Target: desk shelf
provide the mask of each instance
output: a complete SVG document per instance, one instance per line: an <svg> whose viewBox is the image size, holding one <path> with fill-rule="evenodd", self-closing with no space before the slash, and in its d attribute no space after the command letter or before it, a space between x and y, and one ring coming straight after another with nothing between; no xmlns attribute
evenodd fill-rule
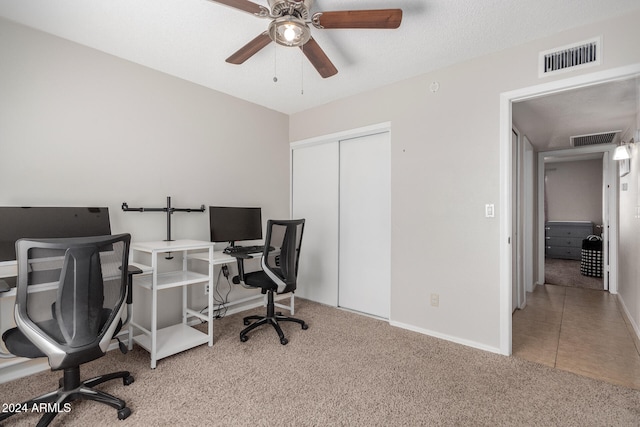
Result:
<svg viewBox="0 0 640 427"><path fill-rule="evenodd" d="M192 348L207 343L209 340L208 334L199 331L187 325L181 324L177 324L156 331L156 336L155 351L156 359L161 359ZM133 337L133 341L138 344L150 353L154 349L151 341L151 335L142 334Z"/></svg>
<svg viewBox="0 0 640 427"><path fill-rule="evenodd" d="M189 271L172 271L174 272L160 273L157 276L157 289L159 290L177 287L209 282L209 276L202 274ZM153 277L150 275L140 277L136 284L137 285L146 289L151 290L153 286Z"/></svg>
<svg viewBox="0 0 640 427"><path fill-rule="evenodd" d="M151 296L151 327L148 329L142 326L140 320L134 317L129 326L129 336L134 338L128 343L131 350L134 341L150 353L151 359L150 365L153 370L156 366L158 360L203 344L213 345L213 320L212 311L204 315L188 307L188 297L187 288L192 285L203 284L213 289L213 274L214 256L213 243L209 242L189 240L136 243L132 244L131 249L134 254L137 252L149 254L151 258L151 266L143 268L144 274L134 277L134 285L147 291ZM181 323L158 329L158 292L172 288L181 288L182 292ZM182 269L159 273L159 265L164 254L171 252L176 259L182 258ZM206 274L193 271L188 269L188 261L193 253L198 253L197 260L205 262L208 266ZM188 319L195 316L209 325L206 333L197 330L187 324ZM213 307L213 295L210 291L208 298L208 306Z"/></svg>

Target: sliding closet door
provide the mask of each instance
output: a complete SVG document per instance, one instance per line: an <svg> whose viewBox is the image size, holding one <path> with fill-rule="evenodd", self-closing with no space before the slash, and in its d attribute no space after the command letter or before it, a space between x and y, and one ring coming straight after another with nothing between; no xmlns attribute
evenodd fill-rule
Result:
<svg viewBox="0 0 640 427"><path fill-rule="evenodd" d="M333 142L292 149L292 218L306 218L301 252L296 295L307 299L334 306L338 304L338 211L339 165L338 141Z"/></svg>
<svg viewBox="0 0 640 427"><path fill-rule="evenodd" d="M338 306L389 319L390 297L390 139L389 132L376 134L340 141L339 224L340 235L339 260L339 281Z"/></svg>

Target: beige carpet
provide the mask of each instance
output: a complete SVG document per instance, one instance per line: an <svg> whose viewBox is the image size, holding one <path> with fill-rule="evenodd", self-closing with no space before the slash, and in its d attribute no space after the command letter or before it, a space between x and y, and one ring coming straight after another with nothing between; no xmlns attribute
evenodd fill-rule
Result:
<svg viewBox="0 0 640 427"><path fill-rule="evenodd" d="M591 289L604 290L604 284L603 279L589 276L582 275L580 271L580 260L573 260L545 258L545 284L584 288Z"/></svg>
<svg viewBox="0 0 640 427"><path fill-rule="evenodd" d="M216 321L214 347L202 346L159 361L156 370L150 370L148 353L138 348L126 355L114 351L84 368L83 377L125 368L134 374L136 382L125 388L120 381L102 385L102 389L124 398L134 412L126 421L118 422L114 409L92 402L77 402L70 413L58 415L56 425L75 426L175 426L198 425L233 426L513 426L637 426L640 418L640 391L624 388L522 360L482 351L390 326L385 322L298 299L295 312L311 326L305 332L292 323L283 328L291 342L282 347L272 328L257 329L244 344L237 338L243 323L239 314ZM54 388L59 373L44 372L31 377L0 385L0 401L17 402ZM37 419L35 415L19 414L5 425L34 425Z"/></svg>

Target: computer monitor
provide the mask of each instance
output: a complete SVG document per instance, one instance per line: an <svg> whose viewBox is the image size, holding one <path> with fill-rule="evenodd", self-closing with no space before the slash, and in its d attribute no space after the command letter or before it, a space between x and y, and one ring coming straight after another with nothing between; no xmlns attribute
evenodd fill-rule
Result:
<svg viewBox="0 0 640 427"><path fill-rule="evenodd" d="M57 238L99 236L111 234L108 208L102 207L0 207L0 261L16 261L15 242L22 238Z"/></svg>
<svg viewBox="0 0 640 427"><path fill-rule="evenodd" d="M237 241L259 240L262 239L262 229L261 208L257 207L231 207L209 206L211 242L227 242L233 247Z"/></svg>

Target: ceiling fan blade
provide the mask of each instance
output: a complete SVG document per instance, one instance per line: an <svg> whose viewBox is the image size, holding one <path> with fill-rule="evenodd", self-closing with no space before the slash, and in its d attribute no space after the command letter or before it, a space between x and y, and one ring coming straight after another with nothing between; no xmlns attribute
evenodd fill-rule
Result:
<svg viewBox="0 0 640 427"><path fill-rule="evenodd" d="M312 36L304 45L299 47L302 51L323 78L330 77L338 73L338 71L325 53L313 38Z"/></svg>
<svg viewBox="0 0 640 427"><path fill-rule="evenodd" d="M248 0L210 0L210 1L226 5L261 17L269 17L269 10L265 7L252 2Z"/></svg>
<svg viewBox="0 0 640 427"><path fill-rule="evenodd" d="M402 9L382 9L380 10L361 10L343 11L321 12L315 13L312 18L312 22L315 27L321 29L354 29L358 28L381 29L394 29L399 27L402 19Z"/></svg>
<svg viewBox="0 0 640 427"><path fill-rule="evenodd" d="M243 63L262 49L270 43L271 39L266 31L265 31L252 40L236 52L226 59L226 62L239 65Z"/></svg>

